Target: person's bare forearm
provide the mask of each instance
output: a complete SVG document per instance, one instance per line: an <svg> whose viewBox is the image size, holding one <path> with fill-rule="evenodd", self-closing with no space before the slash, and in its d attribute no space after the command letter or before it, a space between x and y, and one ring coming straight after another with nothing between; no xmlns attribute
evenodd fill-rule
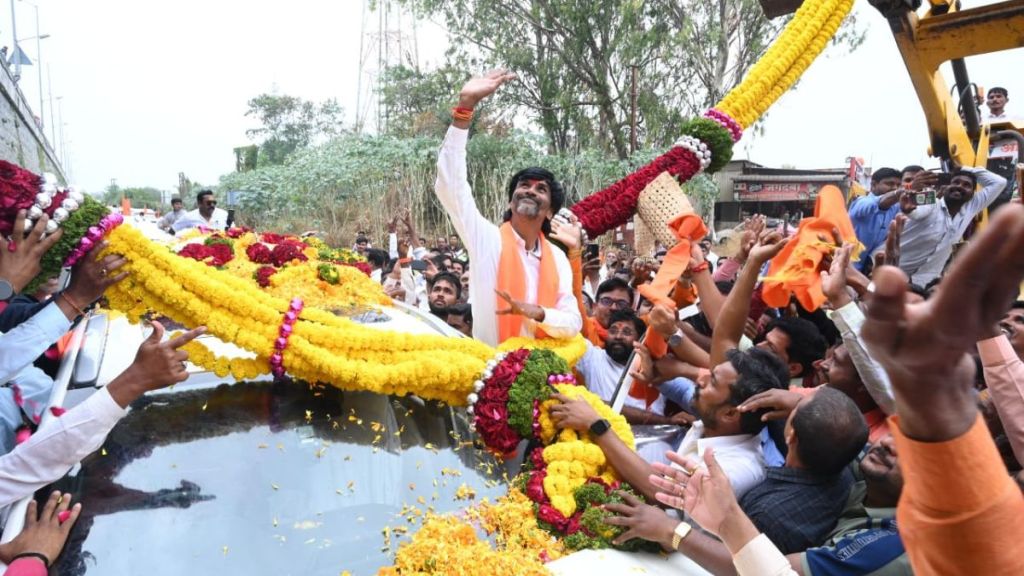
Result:
<svg viewBox="0 0 1024 576"><path fill-rule="evenodd" d="M629 484L650 502L655 502L655 495L657 488L650 482L649 477L654 471L653 467L633 450L627 446L612 432L607 432L596 439L596 443L602 450L608 462L621 478Z"/></svg>
<svg viewBox="0 0 1024 576"><path fill-rule="evenodd" d="M744 265L733 287L723 305L719 320L713 331L710 361L710 366L716 366L724 361L726 351L736 347L743 335L750 306L750 301L757 281L760 264L752 260L748 260Z"/></svg>
<svg viewBox="0 0 1024 576"><path fill-rule="evenodd" d="M629 406L624 406L621 413L626 419L629 424L634 425L658 425L671 424L671 418L646 410Z"/></svg>
<svg viewBox="0 0 1024 576"><path fill-rule="evenodd" d="M725 299L715 284L711 275L706 269L705 271L695 274L692 280L697 289L698 295L700 298L700 307L710 327L714 329L718 321Z"/></svg>
<svg viewBox="0 0 1024 576"><path fill-rule="evenodd" d="M708 368L710 367L710 358L708 353L689 338L685 336L678 346L671 349L674 355L682 361L694 366Z"/></svg>

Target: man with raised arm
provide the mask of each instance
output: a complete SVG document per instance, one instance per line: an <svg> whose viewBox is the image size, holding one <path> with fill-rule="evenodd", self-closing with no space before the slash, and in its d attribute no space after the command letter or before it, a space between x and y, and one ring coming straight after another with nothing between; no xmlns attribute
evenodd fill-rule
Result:
<svg viewBox="0 0 1024 576"><path fill-rule="evenodd" d="M483 216L475 203L467 177L466 145L474 107L515 76L504 71L494 71L468 81L459 94L459 104L453 111L453 121L439 152L436 191L439 200L446 210L470 257L470 300L474 319L473 334L475 338L493 346L509 338L519 336L571 337L581 331L582 321L572 290L572 271L566 255L552 245L544 236L550 229L551 218L563 207L564 192L552 173L542 168L526 168L511 176L507 191L509 204L500 228Z"/></svg>

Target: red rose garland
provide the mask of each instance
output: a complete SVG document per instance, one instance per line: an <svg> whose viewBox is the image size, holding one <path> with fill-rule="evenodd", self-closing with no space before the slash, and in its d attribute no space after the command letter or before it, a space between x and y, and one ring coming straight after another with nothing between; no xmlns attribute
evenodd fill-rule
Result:
<svg viewBox="0 0 1024 576"><path fill-rule="evenodd" d="M590 237L596 237L625 223L636 213L639 196L643 189L660 174L666 171L685 183L702 169L700 161L694 152L680 146L676 146L635 172L604 189L585 198L571 207L572 212L579 218L582 225Z"/></svg>

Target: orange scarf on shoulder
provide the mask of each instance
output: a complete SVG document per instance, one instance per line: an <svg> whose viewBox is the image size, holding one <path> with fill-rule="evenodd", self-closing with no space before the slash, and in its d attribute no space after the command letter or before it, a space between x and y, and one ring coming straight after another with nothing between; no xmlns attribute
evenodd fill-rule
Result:
<svg viewBox="0 0 1024 576"><path fill-rule="evenodd" d="M515 300L532 303L547 308L554 308L557 302L559 279L550 242L542 234L538 239L541 249L540 265L536 299L532 302L526 293L525 272L519 251L518 238L510 223L506 222L500 226L501 241L502 245L498 267L496 288L507 293ZM523 316L509 314L497 316L499 343L521 334ZM498 310L507 308L509 304L496 294ZM546 334L538 328L535 335L536 338L545 338Z"/></svg>

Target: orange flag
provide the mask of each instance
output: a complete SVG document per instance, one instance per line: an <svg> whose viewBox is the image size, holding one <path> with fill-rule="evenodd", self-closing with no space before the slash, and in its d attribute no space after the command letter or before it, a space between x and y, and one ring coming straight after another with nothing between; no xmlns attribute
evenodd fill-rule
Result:
<svg viewBox="0 0 1024 576"><path fill-rule="evenodd" d="M121 203L121 212L123 216L129 217L132 215L130 198L123 197Z"/></svg>
<svg viewBox="0 0 1024 576"><path fill-rule="evenodd" d="M863 247L858 241L841 191L837 187L830 185L822 188L818 196L813 217L805 218L800 223L795 239L791 239L783 251L772 260L767 276L763 280L763 300L769 307L787 307L790 301L790 294L795 295L802 307L810 312L817 309L826 301L821 286L819 267L824 257L834 251L833 230L838 230L843 241L858 245L851 258L855 261Z"/></svg>

